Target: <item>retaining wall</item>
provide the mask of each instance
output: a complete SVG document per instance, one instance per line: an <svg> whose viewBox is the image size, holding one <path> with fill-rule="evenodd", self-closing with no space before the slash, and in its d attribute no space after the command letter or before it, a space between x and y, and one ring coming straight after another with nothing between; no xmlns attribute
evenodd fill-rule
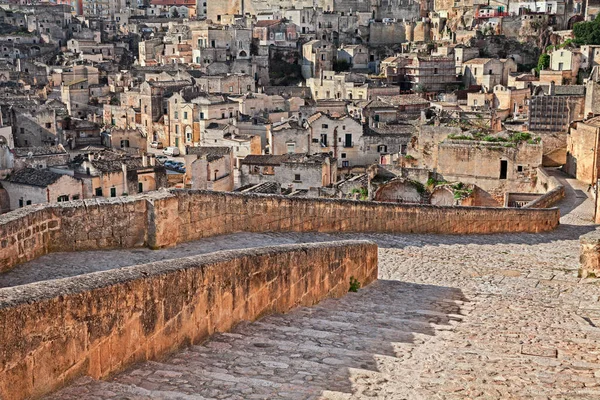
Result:
<svg viewBox="0 0 600 400"><path fill-rule="evenodd" d="M226 331L240 321L252 320L269 313L286 311L298 305L310 306L327 297L339 297L348 292L350 276L355 276L364 286L377 278L377 245L364 241L343 242L281 246L264 249L218 252L212 254L159 262L16 287L0 289L0 333L0 399L17 400L41 396L65 385L81 375L103 378L136 362L154 359L183 345L200 342L213 333Z"/></svg>
<svg viewBox="0 0 600 400"><path fill-rule="evenodd" d="M558 179L550 175L542 168L537 168L537 181L536 186L545 192L542 196L526 204L523 208L547 208L551 207L564 198L565 194L565 189Z"/></svg>
<svg viewBox="0 0 600 400"><path fill-rule="evenodd" d="M234 193L185 190L173 190L173 197L165 197L153 204L164 213L155 219L155 234L149 238L152 246L161 247L206 237L236 232L286 232L291 231L340 232L421 233L450 234L483 234L507 232L540 232L554 229L559 223L559 209L521 209L470 207L454 207L366 202L347 200L314 199L279 196L242 195Z"/></svg>
<svg viewBox="0 0 600 400"><path fill-rule="evenodd" d="M453 207L366 202L347 200L334 200L187 190L174 190L110 199L92 199L48 205L30 206L0 216L0 271L8 270L18 264L51 252L138 247L145 246L159 248L205 237L238 232L287 232L291 231L338 232L422 233L453 234L481 234L515 232L540 232L554 229L559 223L559 209L518 209L475 207Z"/></svg>

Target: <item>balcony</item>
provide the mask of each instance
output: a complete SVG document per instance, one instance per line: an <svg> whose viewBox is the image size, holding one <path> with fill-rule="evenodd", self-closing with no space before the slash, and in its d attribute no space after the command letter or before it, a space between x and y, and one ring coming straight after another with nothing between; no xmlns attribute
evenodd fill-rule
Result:
<svg viewBox="0 0 600 400"><path fill-rule="evenodd" d="M343 147L346 148L350 148L354 147L354 142L343 142Z"/></svg>

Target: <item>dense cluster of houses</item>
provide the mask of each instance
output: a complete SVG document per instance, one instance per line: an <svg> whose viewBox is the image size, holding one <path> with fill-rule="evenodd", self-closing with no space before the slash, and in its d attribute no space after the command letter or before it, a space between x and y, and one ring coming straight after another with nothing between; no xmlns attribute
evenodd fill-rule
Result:
<svg viewBox="0 0 600 400"><path fill-rule="evenodd" d="M172 187L433 204L504 205L508 193L539 193L536 178L538 167L562 167L577 178L596 185L597 167L600 45L573 45L573 24L595 18L597 7L581 2L516 2L500 7L465 2L397 0L359 1L257 1L154 0L135 3L112 0L61 0L54 3L23 0L0 5L0 213L33 204L102 197L115 197ZM546 37L548 46L531 50L538 37ZM535 70L541 52L547 55L547 64Z"/></svg>

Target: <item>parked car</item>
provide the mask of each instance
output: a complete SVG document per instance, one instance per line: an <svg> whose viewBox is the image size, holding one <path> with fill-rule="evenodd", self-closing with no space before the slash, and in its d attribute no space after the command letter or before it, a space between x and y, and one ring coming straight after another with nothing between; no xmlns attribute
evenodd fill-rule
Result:
<svg viewBox="0 0 600 400"><path fill-rule="evenodd" d="M170 169L175 167L174 162L175 161L170 160L166 160L168 161L165 161L163 165L164 165L165 168L169 168Z"/></svg>
<svg viewBox="0 0 600 400"><path fill-rule="evenodd" d="M163 154L170 156L176 156L180 155L180 152L178 147L170 146L168 147L167 147L163 150Z"/></svg>
<svg viewBox="0 0 600 400"><path fill-rule="evenodd" d="M162 142L157 141L153 141L150 146L150 147L158 149L162 149L163 147L163 146Z"/></svg>
<svg viewBox="0 0 600 400"><path fill-rule="evenodd" d="M155 157L158 162L164 164L167 160L168 162L168 157L164 155L156 155L156 157Z"/></svg>

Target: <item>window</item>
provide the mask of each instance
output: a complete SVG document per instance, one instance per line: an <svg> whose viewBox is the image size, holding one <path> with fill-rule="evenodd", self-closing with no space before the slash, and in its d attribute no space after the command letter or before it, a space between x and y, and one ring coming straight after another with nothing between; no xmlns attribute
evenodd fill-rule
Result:
<svg viewBox="0 0 600 400"><path fill-rule="evenodd" d="M322 124L322 129L328 129L328 125L326 124Z"/></svg>
<svg viewBox="0 0 600 400"><path fill-rule="evenodd" d="M62 195L57 198L57 202L64 202L69 201L69 196L67 195Z"/></svg>
<svg viewBox="0 0 600 400"><path fill-rule="evenodd" d="M352 136L352 134L345 134L344 141L343 147L353 147Z"/></svg>
<svg viewBox="0 0 600 400"><path fill-rule="evenodd" d="M229 86L229 92L233 92L233 86Z"/></svg>
<svg viewBox="0 0 600 400"><path fill-rule="evenodd" d="M103 188L99 187L95 189L95 196L96 196L100 197L103 196L102 189Z"/></svg>
<svg viewBox="0 0 600 400"><path fill-rule="evenodd" d="M500 174L499 179L507 179L508 161L506 160L501 160L500 163Z"/></svg>
<svg viewBox="0 0 600 400"><path fill-rule="evenodd" d="M31 200L27 200L26 203L26 205L31 205L32 203L32 201Z"/></svg>
<svg viewBox="0 0 600 400"><path fill-rule="evenodd" d="M401 153L402 155L406 155L407 153L407 145L401 145Z"/></svg>
<svg viewBox="0 0 600 400"><path fill-rule="evenodd" d="M204 113L202 112L200 112L200 119L204 119Z"/></svg>
<svg viewBox="0 0 600 400"><path fill-rule="evenodd" d="M341 153L341 158L343 159L347 158L347 154L345 153Z"/></svg>
<svg viewBox="0 0 600 400"><path fill-rule="evenodd" d="M295 143L288 143L286 144L287 148L287 153L294 153L295 151Z"/></svg>
<svg viewBox="0 0 600 400"><path fill-rule="evenodd" d="M349 161L342 161L342 167L349 167Z"/></svg>
<svg viewBox="0 0 600 400"><path fill-rule="evenodd" d="M328 145L327 134L321 134L321 138L320 143L321 143L321 147L328 147Z"/></svg>
<svg viewBox="0 0 600 400"><path fill-rule="evenodd" d="M179 126L177 125L175 125L175 133L178 134L179 134Z"/></svg>
<svg viewBox="0 0 600 400"><path fill-rule="evenodd" d="M51 129L52 125L51 123L46 123L45 126L47 129Z"/></svg>
<svg viewBox="0 0 600 400"><path fill-rule="evenodd" d="M174 114L174 119L178 119L178 111L175 111Z"/></svg>
<svg viewBox="0 0 600 400"><path fill-rule="evenodd" d="M143 182L138 182L138 193L142 193L143 191Z"/></svg>
<svg viewBox="0 0 600 400"><path fill-rule="evenodd" d="M436 74L437 76L438 72L438 68L434 68L434 74Z"/></svg>
<svg viewBox="0 0 600 400"><path fill-rule="evenodd" d="M517 168L517 172L523 172L523 167L522 165L518 165Z"/></svg>
<svg viewBox="0 0 600 400"><path fill-rule="evenodd" d="M19 207L23 207L24 205L24 201L22 197L20 200L19 198Z"/></svg>
<svg viewBox="0 0 600 400"><path fill-rule="evenodd" d="M129 140L124 139L126 140L121 140L120 143L120 147L123 148L128 148L130 146L129 141Z"/></svg>
<svg viewBox="0 0 600 400"><path fill-rule="evenodd" d="M115 189L114 187L110 189L110 197L116 197L116 187Z"/></svg>
<svg viewBox="0 0 600 400"><path fill-rule="evenodd" d="M188 119L188 112L184 112L183 115L183 119L186 120Z"/></svg>
<svg viewBox="0 0 600 400"><path fill-rule="evenodd" d="M377 151L380 153L386 153L387 151L387 146L385 145L380 145L377 147Z"/></svg>
<svg viewBox="0 0 600 400"><path fill-rule="evenodd" d="M296 182L300 182L301 180L301 175L299 174L295 174L294 181Z"/></svg>
<svg viewBox="0 0 600 400"><path fill-rule="evenodd" d="M78 195L73 195L72 198L72 200L79 200L80 196Z"/></svg>

